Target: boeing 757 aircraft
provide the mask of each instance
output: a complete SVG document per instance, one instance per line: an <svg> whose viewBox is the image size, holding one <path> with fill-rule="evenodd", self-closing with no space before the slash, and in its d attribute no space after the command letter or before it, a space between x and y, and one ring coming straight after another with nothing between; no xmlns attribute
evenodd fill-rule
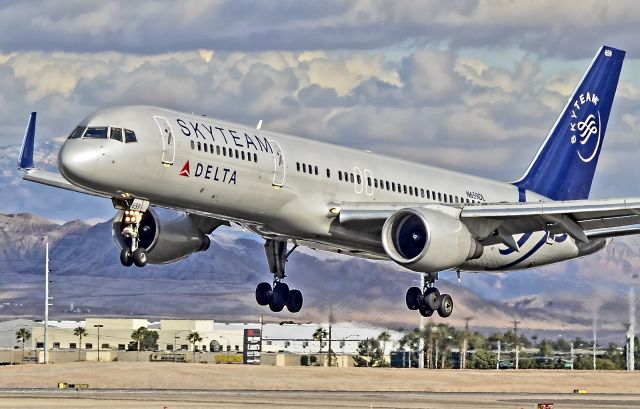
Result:
<svg viewBox="0 0 640 409"><path fill-rule="evenodd" d="M602 250L612 237L640 233L640 198L588 200L625 53L603 45L595 57L521 179L507 183L401 160L373 153L280 134L207 117L150 106L123 106L99 110L80 122L59 151L59 174L36 169L33 160L36 113L31 114L18 164L26 180L111 199L117 212L113 222L113 236L124 266L171 263L208 248L212 231L223 225L235 224L262 236L272 280L256 285L256 301L277 313L285 307L292 313L302 310L303 294L285 284L287 257L300 245L360 257L393 261L410 270L427 273L423 286L407 289L406 306L426 317L436 312L446 318L454 311L451 295L441 294L435 285L439 272L520 270L582 257Z"/></svg>

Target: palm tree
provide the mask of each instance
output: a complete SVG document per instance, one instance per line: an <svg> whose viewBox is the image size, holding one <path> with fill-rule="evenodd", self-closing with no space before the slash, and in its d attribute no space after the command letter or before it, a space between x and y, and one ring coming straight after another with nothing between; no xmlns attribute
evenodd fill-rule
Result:
<svg viewBox="0 0 640 409"><path fill-rule="evenodd" d="M22 355L21 362L24 361L24 357L25 343L26 341L31 339L32 334L31 333L28 329L23 327L19 329L16 333L16 337L17 341L21 341L22 343Z"/></svg>
<svg viewBox="0 0 640 409"><path fill-rule="evenodd" d="M391 335L386 331L384 331L378 335L378 340L383 343L383 353L386 349L386 343L391 340Z"/></svg>
<svg viewBox="0 0 640 409"><path fill-rule="evenodd" d="M323 344L323 339L325 339L328 335L327 331L324 328L320 327L316 329L316 330L313 334L313 339L319 341L320 347L319 352L322 352Z"/></svg>
<svg viewBox="0 0 640 409"><path fill-rule="evenodd" d="M141 348L141 344L144 339L146 332L147 331L145 327L140 327L132 333L131 337L137 344L137 346L136 351L137 349L136 361L140 360L139 359L139 352Z"/></svg>
<svg viewBox="0 0 640 409"><path fill-rule="evenodd" d="M187 337L187 341L191 343L192 344L193 356L193 362L195 362L195 345L197 342L201 342L203 339L197 331L191 331Z"/></svg>
<svg viewBox="0 0 640 409"><path fill-rule="evenodd" d="M79 326L75 328L73 333L74 335L79 337L78 350L79 358L79 362L81 359L82 340L83 336L87 336L87 331L84 327L80 326Z"/></svg>

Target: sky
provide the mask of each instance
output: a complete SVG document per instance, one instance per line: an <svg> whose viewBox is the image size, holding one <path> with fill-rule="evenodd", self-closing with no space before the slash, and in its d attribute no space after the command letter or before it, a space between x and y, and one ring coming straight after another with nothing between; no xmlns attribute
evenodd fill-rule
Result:
<svg viewBox="0 0 640 409"><path fill-rule="evenodd" d="M38 142L59 141L85 116L102 107L125 104L152 104L251 125L261 120L265 129L349 146L507 181L516 179L523 173L592 58L602 43L628 51L592 191L592 197L640 196L639 132L640 110L640 4L636 1L377 1L222 1L140 1L0 1L0 147L17 146L21 141L29 112L39 111ZM81 217L107 217L111 206L86 206Z"/></svg>

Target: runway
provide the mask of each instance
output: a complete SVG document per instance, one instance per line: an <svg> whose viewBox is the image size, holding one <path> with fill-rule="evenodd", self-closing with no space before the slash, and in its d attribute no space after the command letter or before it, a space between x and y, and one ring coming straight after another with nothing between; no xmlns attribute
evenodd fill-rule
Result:
<svg viewBox="0 0 640 409"><path fill-rule="evenodd" d="M242 408L249 407L272 408L333 408L337 407L354 408L447 408L455 409L472 408L535 408L538 402L553 402L556 409L601 408L640 408L640 394L587 394L583 395L561 394L497 393L398 392L380 391L275 391L253 390L195 390L173 389L169 390L135 389L60 390L54 389L0 389L0 408L111 408L116 407L139 408Z"/></svg>

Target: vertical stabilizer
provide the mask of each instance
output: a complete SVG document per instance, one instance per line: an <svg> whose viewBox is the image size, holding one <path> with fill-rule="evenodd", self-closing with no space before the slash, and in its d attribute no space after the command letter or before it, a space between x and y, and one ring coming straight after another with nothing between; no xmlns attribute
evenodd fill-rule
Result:
<svg viewBox="0 0 640 409"><path fill-rule="evenodd" d="M35 129L36 123L36 112L31 112L25 135L23 141L19 158L18 164L18 168L26 170L34 168L34 161L33 157L34 151Z"/></svg>
<svg viewBox="0 0 640 409"><path fill-rule="evenodd" d="M532 191L554 200L572 200L588 198L592 182L602 145L625 53L624 51L609 47L602 46L587 70L522 178L514 183L519 189Z"/></svg>

